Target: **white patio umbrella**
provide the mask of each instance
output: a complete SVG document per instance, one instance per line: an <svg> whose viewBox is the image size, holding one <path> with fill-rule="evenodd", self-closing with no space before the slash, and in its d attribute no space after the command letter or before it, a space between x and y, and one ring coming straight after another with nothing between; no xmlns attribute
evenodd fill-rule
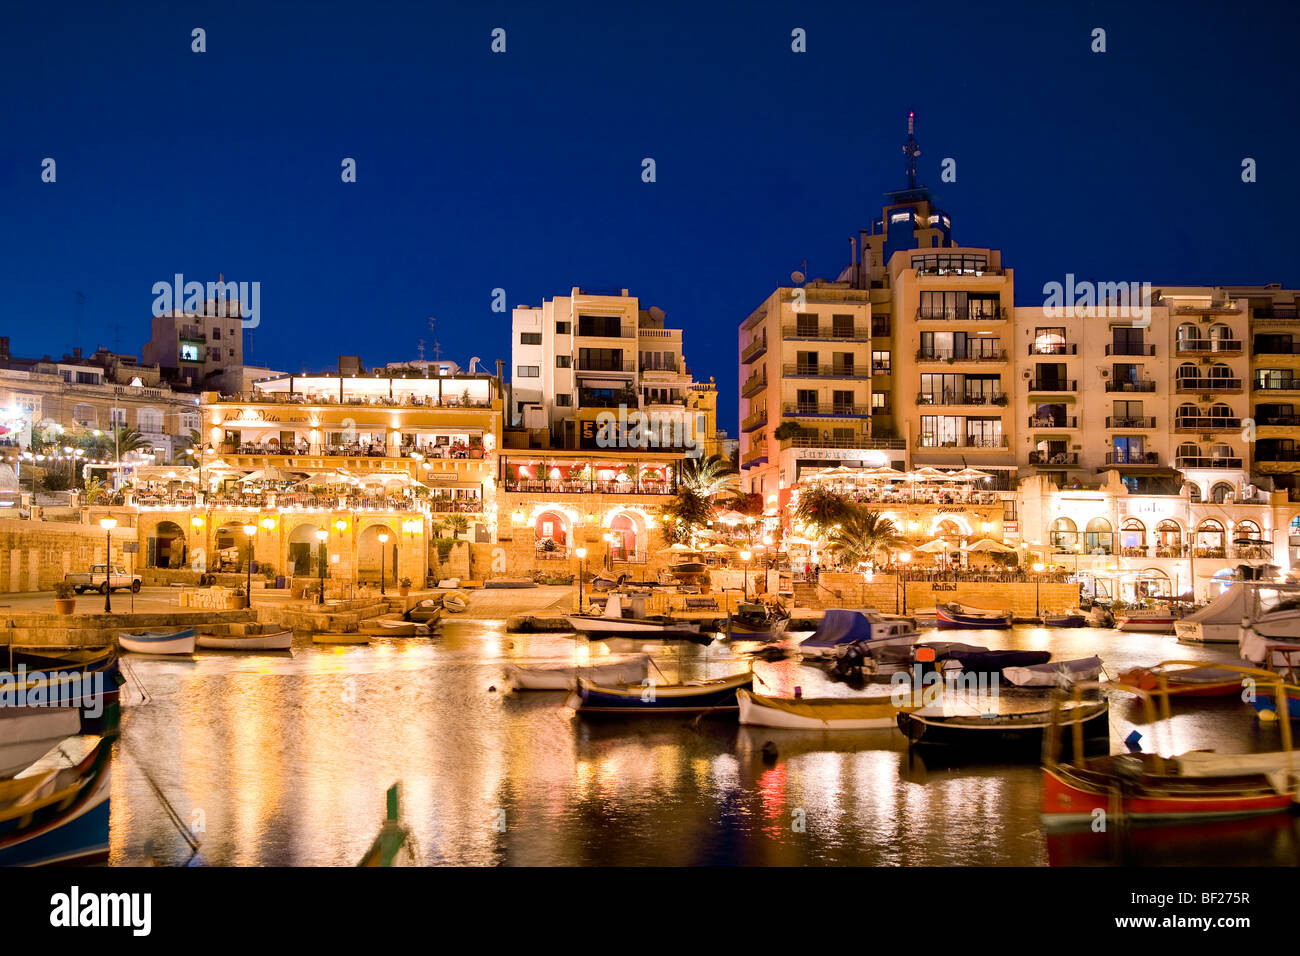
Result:
<svg viewBox="0 0 1300 956"><path fill-rule="evenodd" d="M700 553L698 550L680 542L678 542L659 550L655 553L661 554L678 553L689 553L696 554Z"/></svg>
<svg viewBox="0 0 1300 956"><path fill-rule="evenodd" d="M371 484L377 484L386 485L395 483L407 486L424 488L428 486L415 479L405 472L377 472L358 477L359 483L364 485Z"/></svg>
<svg viewBox="0 0 1300 956"><path fill-rule="evenodd" d="M971 467L964 467L953 475L954 480L970 480L975 481L989 479L993 477L991 474Z"/></svg>
<svg viewBox="0 0 1300 956"><path fill-rule="evenodd" d="M1003 553L1011 553L1016 549L989 538L983 538L967 546L964 550L973 551Z"/></svg>
<svg viewBox="0 0 1300 956"><path fill-rule="evenodd" d="M914 549L914 550L932 554L951 552L959 549L956 545L942 539L936 539Z"/></svg>

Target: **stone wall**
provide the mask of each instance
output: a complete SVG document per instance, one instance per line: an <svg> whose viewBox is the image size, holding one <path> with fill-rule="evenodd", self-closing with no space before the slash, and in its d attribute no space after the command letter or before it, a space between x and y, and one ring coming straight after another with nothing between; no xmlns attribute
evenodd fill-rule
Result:
<svg viewBox="0 0 1300 956"><path fill-rule="evenodd" d="M906 608L910 611L932 608L938 604L954 602L979 608L1009 610L1017 617L1034 617L1037 608L1044 612L1058 612L1079 605L1079 586L1071 583L997 582L948 582L908 581L906 585ZM878 574L868 583L858 574L822 573L814 600L818 606L855 608L870 607L889 613L902 609L902 593L893 575Z"/></svg>
<svg viewBox="0 0 1300 956"><path fill-rule="evenodd" d="M70 571L87 571L92 565L104 563L107 537L105 531L97 526L73 524L62 522L39 522L14 519L0 519L0 592L22 592L48 591ZM122 550L123 542L136 539L135 529L119 527L112 530L111 562L129 570L134 562L138 565L138 555L125 555Z"/></svg>

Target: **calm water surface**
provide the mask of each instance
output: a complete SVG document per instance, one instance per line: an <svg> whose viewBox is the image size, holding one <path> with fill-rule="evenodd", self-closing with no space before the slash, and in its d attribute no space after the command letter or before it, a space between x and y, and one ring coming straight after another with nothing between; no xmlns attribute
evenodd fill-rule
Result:
<svg viewBox="0 0 1300 956"><path fill-rule="evenodd" d="M1045 836L1038 821L1041 770L1031 767L927 768L909 753L901 733L882 731L823 733L738 727L734 716L585 719L564 708L565 693L504 693L503 664L559 662L607 652L563 635L510 635L493 622L448 622L437 639L391 639L363 647L317 647L300 638L293 654L248 656L200 652L193 662L134 658L112 798L112 864L354 865L382 823L386 787L401 781L404 822L413 830L421 862L460 865L686 865L690 864L1025 865L1125 862L1181 865L1300 862L1300 825L1288 816L1196 827L1151 828L1118 835ZM1164 754L1202 747L1237 752L1281 747L1276 727L1262 727L1240 700L1176 707L1173 724L1147 730L1139 709L1118 698L1110 714L1114 750L1135 725ZM1088 629L1018 628L1011 632L963 632L955 639L997 647L1050 650L1061 659L1101 654L1111 675L1126 667L1176 658L1232 660L1231 649L1182 648L1170 637ZM748 660L724 643L707 647L650 645L665 678L719 676L743 670ZM755 662L759 691L781 695L844 696L860 693L810 665ZM195 858L166 809L160 793L202 843ZM775 762L761 754L767 740L778 747ZM922 639L953 639L950 631Z"/></svg>

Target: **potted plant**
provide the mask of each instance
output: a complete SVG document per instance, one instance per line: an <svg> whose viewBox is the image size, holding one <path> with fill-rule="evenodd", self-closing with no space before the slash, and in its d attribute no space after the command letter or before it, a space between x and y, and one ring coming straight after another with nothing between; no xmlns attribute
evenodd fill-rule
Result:
<svg viewBox="0 0 1300 956"><path fill-rule="evenodd" d="M76 601L73 586L65 581L59 581L54 584L55 597L54 604L56 614L63 615L70 615L74 613Z"/></svg>
<svg viewBox="0 0 1300 956"><path fill-rule="evenodd" d="M410 577L404 577L400 579L399 586L399 595L405 597L409 595L412 583Z"/></svg>

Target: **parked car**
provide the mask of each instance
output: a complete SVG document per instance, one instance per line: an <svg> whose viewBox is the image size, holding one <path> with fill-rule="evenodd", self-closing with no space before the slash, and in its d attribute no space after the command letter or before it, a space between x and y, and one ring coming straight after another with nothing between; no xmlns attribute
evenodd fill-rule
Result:
<svg viewBox="0 0 1300 956"><path fill-rule="evenodd" d="M65 575L64 581L72 586L77 593L83 593L88 590L97 590L104 594L108 589L116 590L128 589L138 593L141 588L141 577L137 574L128 574L121 566L112 566L110 570L104 565L94 565L86 572L71 572Z"/></svg>

